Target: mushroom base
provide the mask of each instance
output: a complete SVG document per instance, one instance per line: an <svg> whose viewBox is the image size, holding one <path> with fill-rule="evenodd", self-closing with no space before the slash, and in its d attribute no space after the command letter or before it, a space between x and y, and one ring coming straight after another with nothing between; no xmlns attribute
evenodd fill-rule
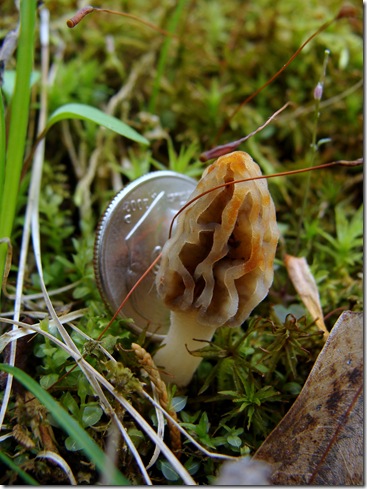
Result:
<svg viewBox="0 0 367 489"><path fill-rule="evenodd" d="M193 351L201 348L206 345L196 341L201 340L211 341L217 327L199 324L196 319L197 313L171 311L171 325L168 333L164 341L164 346L160 348L154 357L154 362L159 369L162 379L167 383L174 383L180 386L186 386L191 380L194 373L201 362L202 358L191 355L188 351Z"/></svg>

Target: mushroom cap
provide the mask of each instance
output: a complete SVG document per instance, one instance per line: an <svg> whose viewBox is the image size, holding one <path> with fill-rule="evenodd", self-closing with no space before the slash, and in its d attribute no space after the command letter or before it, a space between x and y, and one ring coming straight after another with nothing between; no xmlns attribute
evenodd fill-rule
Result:
<svg viewBox="0 0 367 489"><path fill-rule="evenodd" d="M249 316L251 312L266 296L273 280L273 265L279 234L276 219L275 208L265 179L233 184L212 191L201 197L187 208L178 216L175 230L172 236L163 247L160 267L156 279L157 290L167 307L174 311L196 312L198 324L214 326L238 326ZM261 175L260 168L247 153L237 151L219 158L207 168L189 200L212 188L225 183Z"/></svg>

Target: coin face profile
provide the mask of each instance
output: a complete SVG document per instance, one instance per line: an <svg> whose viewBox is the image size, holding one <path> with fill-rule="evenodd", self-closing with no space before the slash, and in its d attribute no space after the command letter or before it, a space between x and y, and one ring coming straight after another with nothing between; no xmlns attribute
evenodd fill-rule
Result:
<svg viewBox="0 0 367 489"><path fill-rule="evenodd" d="M159 254L168 237L170 224L174 216L188 200L197 183L194 179L171 171L156 171L140 178L129 184L112 199L100 221L97 231L94 252L94 268L98 288L104 301L113 314L116 311L128 293ZM155 283L155 277L159 267L159 262L143 280L132 294L120 313L121 317L133 319L131 326L136 332L145 331L153 340L161 341L168 330L170 313L158 295Z"/></svg>

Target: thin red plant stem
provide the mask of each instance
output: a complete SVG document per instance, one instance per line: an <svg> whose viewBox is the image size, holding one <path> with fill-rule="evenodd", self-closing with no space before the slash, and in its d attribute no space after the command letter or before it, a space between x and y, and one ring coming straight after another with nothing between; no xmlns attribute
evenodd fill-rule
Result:
<svg viewBox="0 0 367 489"><path fill-rule="evenodd" d="M262 130L268 125L283 111L290 105L294 105L292 102L288 102L285 104L268 118L266 122L260 126L255 130L246 136L235 141L221 145L215 147L205 152L200 155L200 161L205 162L210 159L217 158L228 153L237 149L240 144L241 144L251 137L255 135Z"/></svg>
<svg viewBox="0 0 367 489"><path fill-rule="evenodd" d="M149 266L145 271L143 274L137 281L128 293L114 314L109 322L103 330L98 337L96 341L100 341L103 336L117 317L129 298L143 280L158 262L160 260L162 253L159 253L159 254L155 259Z"/></svg>
<svg viewBox="0 0 367 489"><path fill-rule="evenodd" d="M80 23L83 18L87 15L94 12L98 12L109 13L115 15L121 16L127 18L137 21L154 30L166 36L173 37L177 38L178 37L174 34L162 29L154 24L139 17L133 14L107 9L89 6L81 9L70 19L66 21L69 28L73 28Z"/></svg>

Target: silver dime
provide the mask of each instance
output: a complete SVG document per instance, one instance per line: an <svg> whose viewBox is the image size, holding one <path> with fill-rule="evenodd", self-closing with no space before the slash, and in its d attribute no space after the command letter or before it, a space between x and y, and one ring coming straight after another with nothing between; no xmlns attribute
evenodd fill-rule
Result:
<svg viewBox="0 0 367 489"><path fill-rule="evenodd" d="M97 284L102 297L109 308L114 313L128 293L158 255L168 237L169 229L172 219L177 212L188 200L198 182L188 177L171 171L157 171L144 176L131 183L114 197L101 219L98 227L94 253L94 266ZM120 314L123 317L133 319L132 328L139 332L146 330L147 334L157 341L163 339L169 327L169 311L158 296L155 285L155 276L159 266L159 262L143 280L129 298Z"/></svg>

